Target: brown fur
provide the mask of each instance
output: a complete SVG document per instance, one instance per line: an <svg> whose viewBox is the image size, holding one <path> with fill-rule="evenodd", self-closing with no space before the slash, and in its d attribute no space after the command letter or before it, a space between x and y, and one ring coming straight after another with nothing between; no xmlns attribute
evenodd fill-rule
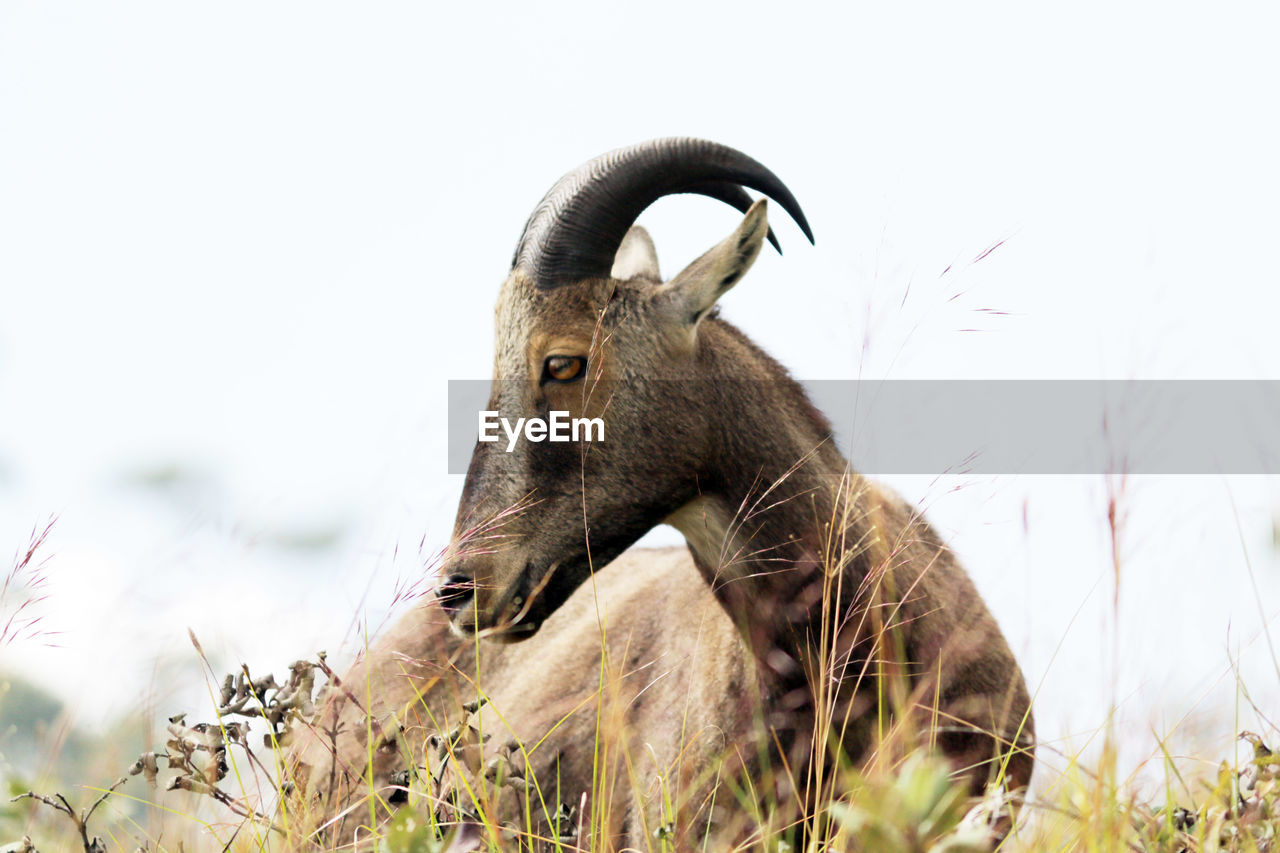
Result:
<svg viewBox="0 0 1280 853"><path fill-rule="evenodd" d="M455 769L475 775L509 737L536 748L526 756L541 783L560 787L546 802L587 803L602 831L592 846L649 847L654 830L673 820L677 840L693 845L708 828L722 839L742 834L741 811L709 808L716 775L756 783L756 795L812 809L835 792L828 741L852 762L887 760L920 742L936 744L977 793L993 777L1023 788L1032 772L1030 700L1012 653L965 572L916 510L852 472L831 441L829 426L782 367L709 309L751 266L767 228L759 203L734 234L666 285L648 279L594 280L543 291L516 271L504 284L497 311L494 409L519 415L557 410L605 417L606 442L579 446L522 443L514 453L478 443L466 483L446 572L475 578L475 600L454 618L454 639L438 606L425 606L406 617L347 678L381 723L373 734L398 748L372 750L354 727L340 741L337 765L313 742L300 753L313 770L312 791L341 776L330 810L363 789L365 778L384 790L392 773L421 758L424 738L478 691L490 700L473 721L493 738ZM589 377L573 384L538 383L542 360L567 348L589 359ZM683 530L692 550L624 551L644 532L665 520ZM519 813L519 802L489 802L498 818ZM360 718L352 701L333 717ZM395 720L408 727L397 742Z"/></svg>

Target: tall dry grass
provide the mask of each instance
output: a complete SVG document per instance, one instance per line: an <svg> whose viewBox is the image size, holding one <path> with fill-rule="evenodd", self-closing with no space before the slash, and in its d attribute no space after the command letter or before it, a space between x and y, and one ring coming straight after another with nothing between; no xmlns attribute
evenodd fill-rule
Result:
<svg viewBox="0 0 1280 853"><path fill-rule="evenodd" d="M477 850L609 850L606 796L567 802L557 799L555 780L534 778L527 758L539 744L511 742L489 759L473 717L484 697L458 697L455 708L421 708L435 726L366 738L372 767L374 750L392 744L408 768L389 789L362 793L339 816L315 806L325 798L303 797L290 765L289 743L301 732L335 742L339 732L321 727L319 710L336 697L361 708L368 685L346 683L322 655L296 663L280 678L243 670L216 678L194 635L191 641L209 671L210 706L202 713L177 714L164 723L163 745L109 767L85 768L94 778L46 779L38 789L12 789L0 818L0 840L16 851L279 851L379 850L388 853ZM1242 751L1225 757L1177 755L1166 732L1156 756L1165 784L1160 795L1141 797L1133 775L1121 778L1116 745L1125 734L1105 719L1085 746L1072 753L1051 742L1038 744L1035 795L1024 802L993 784L985 798L973 799L952 779L952 767L929 752L930 731L907 731L909 686L895 681L890 665L855 677L876 679L883 727L869 760L853 767L834 743L815 740L805 778L788 777L791 789L818 791L805 810L771 795L792 768L762 764L754 776L726 773L715 779L713 808L734 814L743 829L738 849L947 853L966 851L1267 851L1280 849L1280 764L1269 745L1280 743L1280 731L1240 732ZM621 670L604 661L594 749L599 770L592 793L608 794L619 780L636 790L649 786L633 772L640 756L625 754L624 722L608 700ZM27 590L25 601L38 601L40 556L50 529L45 527L19 553L4 590ZM1115 483L1106 520L1117 584L1122 581L1123 483ZM8 643L36 641L33 605L22 604L5 623L17 626ZM649 850L693 849L670 821L653 828ZM664 779L660 787L661 810L673 823L682 812L680 786ZM829 559L843 564L852 545L832 541ZM819 709L832 714L837 706L819 692ZM841 720L827 718L821 730L839 732ZM386 721L364 719L372 736ZM335 837L331 829L356 826L353 834ZM880 645L887 653L898 646L890 635ZM1250 702L1246 685L1237 685L1240 702Z"/></svg>

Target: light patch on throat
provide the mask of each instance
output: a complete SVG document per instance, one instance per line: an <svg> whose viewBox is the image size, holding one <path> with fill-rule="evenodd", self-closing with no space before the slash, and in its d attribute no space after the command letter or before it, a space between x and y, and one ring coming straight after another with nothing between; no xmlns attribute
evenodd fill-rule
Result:
<svg viewBox="0 0 1280 853"><path fill-rule="evenodd" d="M691 551L700 565L714 572L717 577L734 576L735 557L741 556L740 544L733 516L720 501L708 496L701 496L688 503L664 519L665 523L677 529L685 538Z"/></svg>

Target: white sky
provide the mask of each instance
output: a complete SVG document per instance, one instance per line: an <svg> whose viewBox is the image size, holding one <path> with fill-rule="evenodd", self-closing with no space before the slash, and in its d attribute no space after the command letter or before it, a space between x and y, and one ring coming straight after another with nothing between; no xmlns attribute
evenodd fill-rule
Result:
<svg viewBox="0 0 1280 853"><path fill-rule="evenodd" d="M786 257L765 255L723 310L802 378L1280 378L1276 236L1280 227L1277 11L1268 3L1170 4L884 4L878 9L770 4L329 4L15 3L0 4L0 543L17 550L31 526L58 512L46 620L63 647L0 649L0 667L15 667L67 696L90 722L149 697L156 651L189 682L197 678L184 629L190 625L224 664L281 670L291 658L339 645L358 613L378 623L394 593L446 541L461 479L444 474L444 382L488 375L492 303L526 214L558 175L599 152L657 135L699 135L738 147L772 167L800 198L818 239L814 248L774 209ZM1250 691L1275 700L1280 684L1258 628L1280 605L1271 531L1280 488L1265 479L1152 479L1129 483L1118 635L1101 479L900 480L896 483L954 540L1036 684L1042 737L1096 729L1117 698L1136 754L1208 690L1238 651ZM738 215L708 199L667 199L645 215L668 275L725 235ZM145 491L127 481L171 465L182 475L166 492ZM1204 705L1230 715L1230 679ZM332 534L335 547L309 550L288 543ZM154 697L167 714L194 692Z"/></svg>

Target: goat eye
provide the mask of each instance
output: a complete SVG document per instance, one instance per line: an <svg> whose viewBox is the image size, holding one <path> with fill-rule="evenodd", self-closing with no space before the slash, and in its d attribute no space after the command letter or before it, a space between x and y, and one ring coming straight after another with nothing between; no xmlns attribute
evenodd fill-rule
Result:
<svg viewBox="0 0 1280 853"><path fill-rule="evenodd" d="M567 356L552 356L547 358L544 363L543 380L549 380L557 382L568 382L579 378L585 371L586 359L581 357Z"/></svg>

